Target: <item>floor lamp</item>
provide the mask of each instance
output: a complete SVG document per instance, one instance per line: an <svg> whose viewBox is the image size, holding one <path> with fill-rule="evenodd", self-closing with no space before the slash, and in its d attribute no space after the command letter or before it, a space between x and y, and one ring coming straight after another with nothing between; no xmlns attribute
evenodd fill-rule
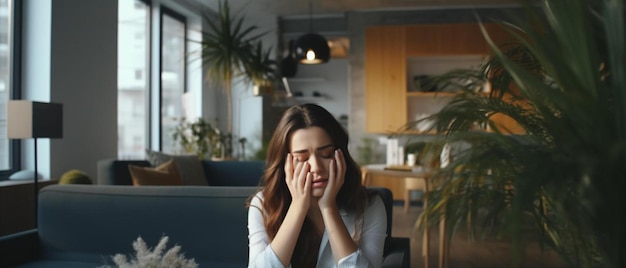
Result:
<svg viewBox="0 0 626 268"><path fill-rule="evenodd" d="M38 196L39 186L38 188L37 151L37 138L62 138L62 132L63 126L62 121L62 104L56 103L51 103L37 102L25 100L9 100L7 107L7 137L10 139L28 139L32 138L34 143L34 178L35 224L37 224Z"/></svg>

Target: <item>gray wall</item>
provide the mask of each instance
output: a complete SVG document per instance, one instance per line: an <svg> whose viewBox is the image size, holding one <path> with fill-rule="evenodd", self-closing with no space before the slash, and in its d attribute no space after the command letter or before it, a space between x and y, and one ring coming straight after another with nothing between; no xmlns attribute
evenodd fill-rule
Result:
<svg viewBox="0 0 626 268"><path fill-rule="evenodd" d="M51 177L57 178L69 169L81 169L95 179L97 161L104 158L113 158L117 156L117 18L117 1L53 0L52 4L51 17L51 54L50 81L51 101L63 103L64 115L64 128L63 139L51 141Z"/></svg>

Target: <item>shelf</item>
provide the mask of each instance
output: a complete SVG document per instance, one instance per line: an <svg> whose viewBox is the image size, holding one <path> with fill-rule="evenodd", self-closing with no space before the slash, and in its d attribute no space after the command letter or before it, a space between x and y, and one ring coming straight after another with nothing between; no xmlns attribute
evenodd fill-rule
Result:
<svg viewBox="0 0 626 268"><path fill-rule="evenodd" d="M452 92L445 92L441 91L437 92L438 91L432 92L428 92L412 91L408 91L407 94L407 96L434 96L432 97L439 96L454 96L458 93Z"/></svg>
<svg viewBox="0 0 626 268"><path fill-rule="evenodd" d="M326 80L326 78L320 77L303 77L301 78L288 78L289 83L290 82L297 83L303 83L320 82L325 82Z"/></svg>
<svg viewBox="0 0 626 268"><path fill-rule="evenodd" d="M294 100L301 101L305 101L303 102L310 101L308 102L314 101L318 101L329 100L330 98L326 96L317 96L319 97L311 96L294 96L292 97Z"/></svg>

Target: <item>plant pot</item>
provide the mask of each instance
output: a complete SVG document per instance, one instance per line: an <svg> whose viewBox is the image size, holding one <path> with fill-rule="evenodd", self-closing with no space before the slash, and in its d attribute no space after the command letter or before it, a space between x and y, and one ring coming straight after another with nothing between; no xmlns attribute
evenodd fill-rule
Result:
<svg viewBox="0 0 626 268"><path fill-rule="evenodd" d="M255 84L253 87L253 93L255 96L268 95L272 93L273 91L273 87L269 84L265 84L265 83L263 84Z"/></svg>

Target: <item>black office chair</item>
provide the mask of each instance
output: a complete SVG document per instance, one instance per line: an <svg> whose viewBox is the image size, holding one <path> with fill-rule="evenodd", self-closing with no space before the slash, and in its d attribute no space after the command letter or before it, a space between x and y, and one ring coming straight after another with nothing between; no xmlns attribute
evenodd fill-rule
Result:
<svg viewBox="0 0 626 268"><path fill-rule="evenodd" d="M385 205L387 218L387 235L384 246L383 259L383 263L382 267L406 268L410 268L410 239L406 237L392 237L391 233L393 214L393 194L389 189L381 187L367 187L368 192L373 193L381 197Z"/></svg>

